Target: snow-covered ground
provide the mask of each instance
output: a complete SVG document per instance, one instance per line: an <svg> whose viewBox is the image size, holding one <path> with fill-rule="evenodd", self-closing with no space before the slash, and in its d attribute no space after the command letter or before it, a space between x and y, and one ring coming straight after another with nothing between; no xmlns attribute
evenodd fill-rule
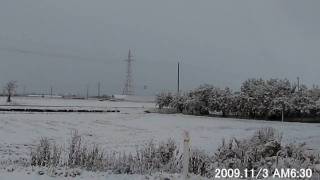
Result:
<svg viewBox="0 0 320 180"><path fill-rule="evenodd" d="M85 172L79 176L73 177L67 177L60 176L52 177L45 174L46 175L39 175L35 172L30 171L26 171L22 170L24 171L18 171L13 173L11 172L0 171L0 179L3 180L57 180L71 180L69 179L76 180L165 180L163 179L168 178L171 180L184 180L181 175L176 174L174 175L161 174L151 175L117 175L104 173L90 172ZM194 177L190 177L190 180L208 180L207 178L196 176L192 176Z"/></svg>
<svg viewBox="0 0 320 180"><path fill-rule="evenodd" d="M117 102L90 100L71 100L39 98L24 98L14 97L14 104L29 106L75 106L83 108L117 108L122 112L118 113L38 113L0 112L0 160L4 160L16 157L24 157L29 155L31 147L42 137L47 137L55 141L60 144L65 144L68 140L72 131L76 130L84 137L87 142L99 144L107 151L119 150L120 151L131 151L135 150L137 146L143 145L152 139L157 141L164 140L171 138L175 139L178 143L182 142L182 134L185 129L190 133L192 146L211 152L215 150L221 143L223 138L230 138L235 137L240 138L252 135L255 130L262 127L274 127L283 133L283 139L285 143L296 142L306 142L309 147L320 150L320 124L294 123L288 123L235 119L191 116L178 114L152 114L144 113L144 110L154 107L154 103L121 102ZM0 105L7 105L4 98L0 98ZM0 173L0 180L3 175L8 173ZM18 177L20 174L14 174Z"/></svg>
<svg viewBox="0 0 320 180"><path fill-rule="evenodd" d="M56 108L77 109L81 108L82 109L100 109L123 108L140 108L144 107L146 108L150 107L154 107L153 103L136 102L132 101L131 102L113 101L99 101L96 99L72 99L52 98L30 97L15 97L13 98L13 102L9 103L6 103L6 97L1 96L3 97L0 97L0 108L13 108L11 107L20 108L27 108L25 107L34 108L51 108L55 109ZM150 98L147 99L150 100Z"/></svg>

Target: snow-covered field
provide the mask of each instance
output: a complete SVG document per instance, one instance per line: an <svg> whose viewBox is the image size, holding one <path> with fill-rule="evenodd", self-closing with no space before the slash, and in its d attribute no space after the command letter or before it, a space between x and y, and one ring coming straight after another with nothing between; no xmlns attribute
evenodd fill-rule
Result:
<svg viewBox="0 0 320 180"><path fill-rule="evenodd" d="M181 175L176 174L174 175L161 174L153 175L118 175L102 173L92 172L84 172L81 176L71 177L73 178L57 177L52 177L45 175L40 176L40 175L32 173L26 175L26 171L18 171L14 173L8 172L1 172L0 170L0 179L3 180L56 180L64 180L68 179L77 180L165 180L163 179L168 178L171 180L184 180ZM207 178L196 176L194 176L189 179L192 180L208 180Z"/></svg>
<svg viewBox="0 0 320 180"><path fill-rule="evenodd" d="M68 109L101 109L106 110L104 109L131 108L140 108L145 107L147 108L151 106L154 107L154 103L132 102L125 102L125 103L121 101L99 101L96 99L90 99L86 100L80 99L72 99L52 98L30 97L15 97L11 103L6 103L6 97L0 97L0 108L13 108L11 107L18 108L48 108L55 109L59 108L59 109L63 108ZM146 99L149 100L150 98Z"/></svg>
<svg viewBox="0 0 320 180"><path fill-rule="evenodd" d="M107 151L111 151L116 150L129 152L144 144L152 139L157 141L164 140L171 138L175 139L178 143L182 143L182 134L185 129L190 133L192 146L208 151L214 151L221 143L223 138L230 138L235 137L240 138L252 135L255 130L262 127L274 127L283 133L283 140L285 143L296 142L305 142L311 148L320 150L320 124L292 123L288 123L220 118L206 117L200 117L177 114L150 114L143 112L147 109L156 106L152 103L122 102L101 101L93 100L71 100L39 98L26 98L14 97L14 104L26 106L66 107L97 108L116 108L120 110L120 113L38 113L0 112L0 160L4 160L17 157L24 157L29 155L31 147L42 137L47 137L55 141L60 144L65 144L68 140L72 131L77 130L85 139L85 141L101 145ZM0 105L7 106L5 102L5 98L0 98ZM0 172L0 178L5 176L10 176L10 174ZM21 172L14 175L20 177Z"/></svg>

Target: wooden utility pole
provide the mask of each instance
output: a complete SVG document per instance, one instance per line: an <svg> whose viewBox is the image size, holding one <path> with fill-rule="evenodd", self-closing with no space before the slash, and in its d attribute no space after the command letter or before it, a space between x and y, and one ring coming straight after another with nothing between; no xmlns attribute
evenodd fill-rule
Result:
<svg viewBox="0 0 320 180"><path fill-rule="evenodd" d="M184 135L183 150L183 159L182 164L183 162L183 167L182 172L184 180L188 180L189 178L188 174L189 170L189 166L190 150L190 136L188 132L186 131L184 131Z"/></svg>

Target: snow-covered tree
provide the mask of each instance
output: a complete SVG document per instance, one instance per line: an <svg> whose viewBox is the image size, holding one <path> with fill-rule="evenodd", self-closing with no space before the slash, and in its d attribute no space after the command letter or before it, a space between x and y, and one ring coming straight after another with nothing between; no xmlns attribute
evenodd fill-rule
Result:
<svg viewBox="0 0 320 180"><path fill-rule="evenodd" d="M210 99L210 109L211 111L215 111L222 112L222 115L225 116L230 115L228 114L232 111L233 101L233 96L231 91L230 88L226 87L226 88L222 90L218 88L215 88Z"/></svg>
<svg viewBox="0 0 320 180"><path fill-rule="evenodd" d="M4 88L7 95L7 102L11 102L11 97L15 94L17 86L17 82L15 81L10 81L6 84L5 88Z"/></svg>
<svg viewBox="0 0 320 180"><path fill-rule="evenodd" d="M251 118L254 118L259 117L264 115L266 107L266 102L268 101L267 92L267 87L265 81L262 79L248 79L242 84L240 97L241 101L241 107L240 111L245 111L242 114L247 116Z"/></svg>
<svg viewBox="0 0 320 180"><path fill-rule="evenodd" d="M170 108L175 109L178 113L182 113L185 109L186 101L186 97L187 96L183 95L178 94L178 95L173 96L173 98L169 105Z"/></svg>
<svg viewBox="0 0 320 180"><path fill-rule="evenodd" d="M295 117L302 117L311 116L315 114L316 114L317 109L317 105L315 101L310 97L307 95L306 91L304 91L294 92L291 98L292 109L291 112Z"/></svg>
<svg viewBox="0 0 320 180"><path fill-rule="evenodd" d="M158 105L159 109L162 109L164 107L169 107L169 106L173 99L173 95L170 93L163 92L159 94L156 97L156 104Z"/></svg>
<svg viewBox="0 0 320 180"><path fill-rule="evenodd" d="M174 110L175 112L199 115L208 115L211 113L221 113L223 117L230 115L240 117L258 119L280 119L283 111L286 118L312 117L312 118L320 114L320 90L315 88L308 90L307 86L301 84L298 89L296 84L292 84L288 79L271 79L267 80L259 79L248 79L242 84L240 92L234 94L229 88L221 89L212 85L205 84L195 89L183 94L175 95L168 93L163 93L157 96L157 103L160 108L167 107Z"/></svg>
<svg viewBox="0 0 320 180"><path fill-rule="evenodd" d="M206 115L208 115L210 111L210 107L212 98L212 96L214 96L216 89L214 86L206 84L204 84L194 90L189 92L187 95L186 102L186 111L191 114Z"/></svg>

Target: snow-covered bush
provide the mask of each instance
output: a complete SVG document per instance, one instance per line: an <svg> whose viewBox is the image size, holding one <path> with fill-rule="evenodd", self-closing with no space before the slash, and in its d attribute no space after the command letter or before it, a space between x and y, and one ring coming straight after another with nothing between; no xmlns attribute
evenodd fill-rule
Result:
<svg viewBox="0 0 320 180"><path fill-rule="evenodd" d="M167 141L156 144L152 141L146 144L143 148L139 149L133 154L113 154L113 157L108 156L110 157L106 160L109 162L108 169L115 173L120 174L148 174L157 172L161 172L176 173L181 171L181 158L176 143L170 139Z"/></svg>
<svg viewBox="0 0 320 180"><path fill-rule="evenodd" d="M304 92L294 92L291 99L292 108L291 111L291 116L298 117L311 117L316 115L318 110L318 107L316 106L316 102Z"/></svg>
<svg viewBox="0 0 320 180"><path fill-rule="evenodd" d="M77 133L73 133L68 149L62 149L45 138L41 139L39 145L31 152L31 165L49 168L62 167L83 169L91 171L98 171L111 172L115 174L150 174L162 172L173 174L177 173L181 173L183 152L180 151L176 142L170 139L159 143L151 141L144 146L129 154L118 152L104 153L101 149L96 146L89 146L81 141L81 137ZM272 172L277 168L294 168L298 169L305 168L311 168L315 174L319 173L317 168L320 166L320 156L315 152L308 150L304 144L289 144L285 145L281 143L282 135L273 128L263 128L256 131L251 137L243 139L233 138L229 140L223 140L221 145L215 152L206 152L196 148L191 149L189 164L189 172L193 174L212 178L216 168L227 168L244 170L245 169L256 169L265 168Z"/></svg>
<svg viewBox="0 0 320 180"><path fill-rule="evenodd" d="M183 94L173 95L169 93L163 93L157 96L157 103L160 109L164 107L171 110L170 113L175 112L196 115L208 115L212 114L226 116L254 119L263 119L280 120L283 112L285 119L290 120L290 119L297 120L304 118L317 118L320 114L320 89L314 88L309 90L305 85L300 85L298 89L297 84L290 83L290 81L286 79L271 79L267 80L259 79L248 79L242 83L240 92L234 93L228 88L222 89L206 84L188 92Z"/></svg>
<svg viewBox="0 0 320 180"><path fill-rule="evenodd" d="M72 134L71 140L70 142L67 156L68 156L67 162L67 166L72 168L79 167L94 171L101 170L105 169L105 155L101 148L97 145L89 146L86 144L82 142L82 138L81 137L76 130Z"/></svg>
<svg viewBox="0 0 320 180"><path fill-rule="evenodd" d="M135 153L131 154L112 152L106 153L96 145L90 146L86 143L83 142L81 136L80 137L76 131L73 133L67 149L63 149L59 146L49 141L48 138L42 138L36 148L31 151L31 166L48 167L46 168L58 167L79 168L91 171L110 171L117 174L147 174L159 172L177 173L181 171L181 155L177 147L177 144L171 139L156 144L152 141L146 144L143 148L137 149Z"/></svg>
<svg viewBox="0 0 320 180"><path fill-rule="evenodd" d="M212 156L211 156L207 153L198 149L194 149L196 150L192 150L192 151L189 162L189 172L196 175L206 176L210 176L209 177L214 173L214 169L212 169L212 164L214 163L213 158Z"/></svg>
<svg viewBox="0 0 320 180"><path fill-rule="evenodd" d="M184 108L183 112L187 114L204 115L208 115L211 113L209 112L217 111L221 111L223 115L227 115L231 112L232 98L232 94L230 89L226 88L223 90L219 88L209 85L205 84L196 89L189 92L185 94L182 102L186 103L185 104L180 106Z"/></svg>
<svg viewBox="0 0 320 180"><path fill-rule="evenodd" d="M255 118L276 119L280 119L283 110L285 118L297 118L310 117L312 118L319 115L320 109L316 102L319 100L319 91L315 89L308 90L306 86L304 85L299 86L299 89L296 84L291 84L288 80L284 79L283 80L279 79L261 80L263 79L249 79L243 83L241 88L240 99L239 103L241 106L237 109L238 113L236 113L246 118Z"/></svg>
<svg viewBox="0 0 320 180"><path fill-rule="evenodd" d="M304 168L309 168L314 169L320 162L319 154L312 152L308 151L304 144L296 144L282 145L281 140L281 135L275 129L271 128L264 128L255 132L251 138L241 140L234 138L228 141L224 141L214 156L214 167L225 168L237 168L241 170L246 169L256 169L265 168L272 172L277 168L295 168L299 169Z"/></svg>
<svg viewBox="0 0 320 180"><path fill-rule="evenodd" d="M283 108L282 106L283 100L290 97L291 93L294 89L288 80L284 79L285 80L273 79L268 80L258 79L249 79L243 83L241 89L240 98L242 106L238 111L243 111L242 115L249 118L267 118L271 116L275 116L282 117L278 116L279 112L278 110Z"/></svg>
<svg viewBox="0 0 320 180"><path fill-rule="evenodd" d="M215 155L214 160L217 164L215 165L222 168L237 168L241 170L246 169L250 169L265 168L269 169L276 165L277 154L281 149L281 136L277 134L275 130L271 128L266 128L257 131L252 137L247 139L241 140L234 138L228 141L224 141L218 151Z"/></svg>
<svg viewBox="0 0 320 180"><path fill-rule="evenodd" d="M214 95L210 102L211 105L210 110L213 111L218 111L222 112L222 116L227 116L233 111L234 107L235 100L231 90L229 90L231 89L227 87L223 90L221 90L217 88L216 89L214 92Z"/></svg>
<svg viewBox="0 0 320 180"><path fill-rule="evenodd" d="M178 94L179 95L175 95L172 100L170 104L169 103L169 107L179 113L181 113L185 111L186 101L186 95L182 95Z"/></svg>
<svg viewBox="0 0 320 180"><path fill-rule="evenodd" d="M156 97L156 104L158 105L159 109L161 109L165 107L169 107L169 106L173 99L173 95L171 93L167 92L163 92L159 94Z"/></svg>
<svg viewBox="0 0 320 180"><path fill-rule="evenodd" d="M215 103L211 101L214 99L218 93L221 90L211 85L205 84L204 84L194 90L189 92L189 97L194 101L190 101L194 103L189 104L188 110L192 112L192 114L203 115L209 115L209 113L211 109L215 104Z"/></svg>
<svg viewBox="0 0 320 180"><path fill-rule="evenodd" d="M31 165L34 166L47 166L45 167L55 166L59 165L59 164L61 160L61 151L62 151L61 147L53 143L50 143L48 139L49 138L42 138L41 137L40 142L36 147L31 153Z"/></svg>
<svg viewBox="0 0 320 180"><path fill-rule="evenodd" d="M95 171L100 170L104 170L105 166L105 155L103 151L99 147L95 145L93 146L89 146L81 141L81 138L78 134L76 130L72 135L68 149L63 151L61 146L55 144L49 141L48 138L41 138L39 143L36 148L31 151L31 165L34 166L55 167L60 166L66 166L72 168L83 168L87 170Z"/></svg>

